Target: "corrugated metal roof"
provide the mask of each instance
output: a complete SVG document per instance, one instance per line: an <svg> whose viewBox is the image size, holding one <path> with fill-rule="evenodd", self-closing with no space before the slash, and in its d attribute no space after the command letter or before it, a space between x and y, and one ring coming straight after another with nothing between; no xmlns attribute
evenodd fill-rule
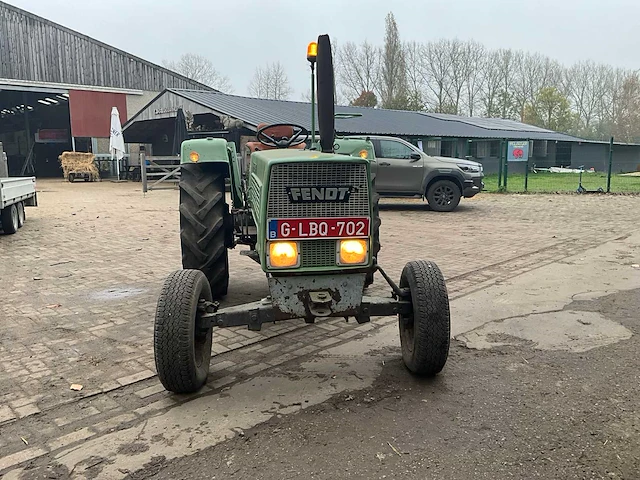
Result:
<svg viewBox="0 0 640 480"><path fill-rule="evenodd" d="M569 141L586 141L579 138L551 131L509 120L461 117L453 115L344 106L336 106L336 113L357 113L363 116L349 119L336 119L336 130L339 134L441 137L531 139ZM247 126L255 127L261 123L294 123L310 129L310 103L262 99L238 96L215 92L175 89L168 89L174 93L209 108L218 114L222 114L244 121Z"/></svg>

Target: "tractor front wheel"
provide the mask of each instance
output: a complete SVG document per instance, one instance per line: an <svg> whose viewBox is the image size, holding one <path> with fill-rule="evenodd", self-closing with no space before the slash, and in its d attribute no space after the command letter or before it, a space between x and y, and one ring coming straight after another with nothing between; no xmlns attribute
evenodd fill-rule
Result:
<svg viewBox="0 0 640 480"><path fill-rule="evenodd" d="M227 294L229 279L229 269L227 245L228 223L225 219L229 214L229 208L225 198L225 187L226 169L214 164L190 164L181 166L180 191L180 232L183 269L200 269L206 276L210 284L213 298L218 299Z"/></svg>
<svg viewBox="0 0 640 480"><path fill-rule="evenodd" d="M407 263L402 272L400 282L400 288L409 288L413 312L409 315L399 315L399 328L403 360L407 368L413 373L418 375L431 376L435 375L441 371L447 361L450 343L450 313L448 295L444 278L436 263L419 260Z"/></svg>
<svg viewBox="0 0 640 480"><path fill-rule="evenodd" d="M199 320L200 311L198 307L200 302L213 300L208 280L200 270L181 270L173 273L165 280L157 305L154 330L154 352L156 368L160 381L167 390L177 393L190 393L198 391L205 383L208 375L211 355L212 335L212 327L204 328Z"/></svg>

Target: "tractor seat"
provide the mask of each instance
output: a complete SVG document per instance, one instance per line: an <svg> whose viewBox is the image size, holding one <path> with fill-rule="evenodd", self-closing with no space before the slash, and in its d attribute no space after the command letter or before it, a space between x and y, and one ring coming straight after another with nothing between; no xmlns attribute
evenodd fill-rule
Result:
<svg viewBox="0 0 640 480"><path fill-rule="evenodd" d="M265 129L265 133L272 137L291 137L293 134L293 128L286 126L279 126ZM248 153L250 154L256 151L276 149L276 147L265 145L258 141L246 142L246 147L249 151ZM300 143L302 144L288 147L288 149L305 149L306 147L305 143ZM262 123L257 126L257 131L269 124Z"/></svg>

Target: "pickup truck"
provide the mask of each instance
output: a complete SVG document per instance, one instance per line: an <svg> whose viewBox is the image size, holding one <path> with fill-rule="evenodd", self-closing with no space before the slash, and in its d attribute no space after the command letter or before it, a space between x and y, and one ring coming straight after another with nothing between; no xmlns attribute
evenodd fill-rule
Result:
<svg viewBox="0 0 640 480"><path fill-rule="evenodd" d="M37 206L36 181L36 177L10 177L6 178L0 178L0 230L5 234L14 234L25 223L25 206Z"/></svg>
<svg viewBox="0 0 640 480"><path fill-rule="evenodd" d="M395 137L370 135L366 137L373 143L375 154L376 190L381 197L421 197L426 199L431 209L440 212L449 212L457 207L462 197L471 198L484 188L483 177L483 166L479 163L464 159L433 156L428 155L409 142Z"/></svg>

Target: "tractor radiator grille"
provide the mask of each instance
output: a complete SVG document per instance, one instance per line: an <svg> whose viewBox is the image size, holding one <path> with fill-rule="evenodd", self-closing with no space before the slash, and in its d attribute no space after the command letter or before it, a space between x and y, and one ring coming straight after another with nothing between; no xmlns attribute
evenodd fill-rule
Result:
<svg viewBox="0 0 640 480"><path fill-rule="evenodd" d="M336 240L307 240L301 242L300 248L301 250L301 268L336 266Z"/></svg>
<svg viewBox="0 0 640 480"><path fill-rule="evenodd" d="M250 175L248 190L247 194L249 203L251 207L255 212L259 211L260 205L260 188L261 188L256 179L253 175Z"/></svg>
<svg viewBox="0 0 640 480"><path fill-rule="evenodd" d="M366 164L341 163L333 161L313 163L309 162L280 164L273 166L271 170L268 196L267 217L272 218L343 217L370 216L370 209ZM322 187L325 186L350 186L355 188L347 202L305 203L291 203L287 193L287 187Z"/></svg>

